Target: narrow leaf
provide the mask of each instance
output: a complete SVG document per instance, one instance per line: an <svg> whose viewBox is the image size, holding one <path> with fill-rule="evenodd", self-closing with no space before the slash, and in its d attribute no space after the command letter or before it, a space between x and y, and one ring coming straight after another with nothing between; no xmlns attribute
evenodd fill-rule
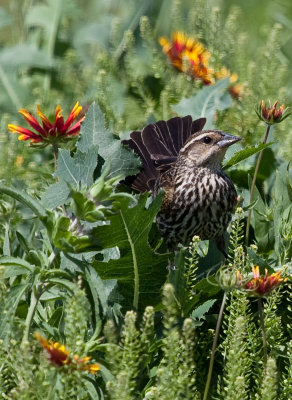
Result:
<svg viewBox="0 0 292 400"><path fill-rule="evenodd" d="M0 186L0 193L3 193L13 198L26 205L34 212L39 216L45 216L46 211L44 207L42 206L40 202L36 201L34 198L23 192L18 190L1 185Z"/></svg>
<svg viewBox="0 0 292 400"><path fill-rule="evenodd" d="M246 159L266 148L272 145L275 142L269 142L271 143L263 144L261 143L254 147L246 147L246 148L239 151L227 161L225 161L223 168L226 169L237 164Z"/></svg>

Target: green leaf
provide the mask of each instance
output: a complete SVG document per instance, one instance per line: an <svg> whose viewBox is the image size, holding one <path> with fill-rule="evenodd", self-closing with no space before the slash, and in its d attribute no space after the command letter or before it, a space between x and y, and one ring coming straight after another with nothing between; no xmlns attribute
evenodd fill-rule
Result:
<svg viewBox="0 0 292 400"><path fill-rule="evenodd" d="M52 284L58 285L67 289L72 293L74 293L76 290L76 284L66 279L60 278L51 277L53 278L49 278L48 281L51 285Z"/></svg>
<svg viewBox="0 0 292 400"><path fill-rule="evenodd" d="M4 340L8 338L11 334L12 330L11 329L13 325L14 316L18 306L25 293L30 287L30 283L23 284L17 285L9 289L10 290L6 295L4 300L1 305L0 320L0 338Z"/></svg>
<svg viewBox="0 0 292 400"><path fill-rule="evenodd" d="M246 159L266 148L272 145L275 142L271 142L266 144L260 143L258 145L250 147L247 147L237 152L228 160L224 162L223 168L226 169L237 164Z"/></svg>
<svg viewBox="0 0 292 400"><path fill-rule="evenodd" d="M253 195L253 200L256 202L253 208L251 224L253 226L255 235L259 249L259 251L265 251L272 250L274 246L275 239L273 225L273 212L265 204L256 186L255 185Z"/></svg>
<svg viewBox="0 0 292 400"><path fill-rule="evenodd" d="M26 273L31 272L34 270L34 266L29 263L26 261L20 258L9 256L2 256L4 257L0 257L0 266L4 266L5 267L4 276L5 278L21 274L28 274Z"/></svg>
<svg viewBox="0 0 292 400"><path fill-rule="evenodd" d="M98 154L105 160L110 160L110 172L108 178L121 175L123 177L136 174L140 163L138 159L134 154L134 153L125 148L121 143L121 141L105 128L105 119L103 114L99 107L94 102L90 107L86 115L86 117L81 126L81 130L77 147L81 152L87 152L90 148L98 146Z"/></svg>
<svg viewBox="0 0 292 400"><path fill-rule="evenodd" d="M58 167L55 174L60 180L70 184L75 187L80 183L87 187L93 184L93 173L96 167L97 163L97 146L93 146L84 152L77 151L72 158L68 150L60 149L58 159Z"/></svg>
<svg viewBox="0 0 292 400"><path fill-rule="evenodd" d="M97 147L92 146L85 154L78 150L72 157L68 150L60 149L58 159L58 167L54 175L59 178L59 182L53 184L48 187L42 197L41 200L47 209L52 209L64 204L67 200L70 194L70 186L75 188L81 186L88 188L93 184L93 174L97 164Z"/></svg>
<svg viewBox="0 0 292 400"><path fill-rule="evenodd" d="M118 246L120 251L120 259L110 259L107 263L97 261L93 263L102 279L118 279L119 287L126 299L132 301L132 307L144 307L147 305L156 304L159 300L161 288L166 278L167 272L168 254L158 254L149 246L148 237L153 220L160 208L162 196L157 196L147 210L145 207L147 195L141 195L137 206L130 208L126 206L122 207L118 214L109 217L110 225L99 226L93 229L92 235L100 240L103 248L110 248Z"/></svg>
<svg viewBox="0 0 292 400"><path fill-rule="evenodd" d="M21 191L1 185L0 186L0 193L3 193L11 197L28 206L36 215L41 216L45 216L46 211L44 207L41 204L41 203L36 200L32 197L25 193Z"/></svg>
<svg viewBox="0 0 292 400"><path fill-rule="evenodd" d="M205 314L210 310L213 305L217 300L215 299L212 299L205 301L203 304L198 307L192 312L190 316L194 321L196 326L201 326L203 323L202 319L203 320L205 320Z"/></svg>
<svg viewBox="0 0 292 400"><path fill-rule="evenodd" d="M99 307L101 304L102 311L104 316L112 317L111 313L111 309L108 304L108 302L112 292L116 289L117 283L115 279L106 280L102 280L96 270L88 264L85 267L85 276L89 286L94 304L95 314L96 321L98 321L100 317L100 312Z"/></svg>
<svg viewBox="0 0 292 400"><path fill-rule="evenodd" d="M182 98L180 102L176 105L172 107L179 115L183 116L187 115L191 115L193 119L197 119L203 117L207 118L206 129L214 128L212 122L215 114L217 110L223 110L230 107L232 102L230 94L226 91L229 85L229 77L218 81L215 85L210 86L206 86L200 90L197 94L188 98Z"/></svg>
<svg viewBox="0 0 292 400"><path fill-rule="evenodd" d="M5 224L5 232L3 248L3 255L8 256L10 256L11 255L10 250L10 244L9 233L10 229L9 224Z"/></svg>
<svg viewBox="0 0 292 400"><path fill-rule="evenodd" d="M66 202L68 198L70 193L70 188L65 182L61 181L48 186L47 188L43 195L42 194L41 200L42 204L46 206L47 209L52 209L62 205Z"/></svg>

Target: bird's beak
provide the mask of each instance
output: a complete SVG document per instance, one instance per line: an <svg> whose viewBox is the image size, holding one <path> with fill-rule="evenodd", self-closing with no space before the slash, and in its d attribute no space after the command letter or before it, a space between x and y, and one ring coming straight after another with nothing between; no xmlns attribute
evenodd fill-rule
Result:
<svg viewBox="0 0 292 400"><path fill-rule="evenodd" d="M217 143L218 146L224 148L224 147L228 147L233 144L243 139L240 137L234 136L221 131L222 137Z"/></svg>

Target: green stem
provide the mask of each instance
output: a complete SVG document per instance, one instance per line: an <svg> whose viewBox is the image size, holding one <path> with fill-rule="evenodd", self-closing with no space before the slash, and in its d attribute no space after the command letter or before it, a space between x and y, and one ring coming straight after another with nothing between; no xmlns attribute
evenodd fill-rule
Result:
<svg viewBox="0 0 292 400"><path fill-rule="evenodd" d="M58 164L58 147L56 143L53 143L52 145L53 149L54 159L54 171L56 172Z"/></svg>
<svg viewBox="0 0 292 400"><path fill-rule="evenodd" d="M264 360L264 366L266 366L267 360L267 345L266 332L264 320L264 316L263 307L262 298L258 298L258 310L260 322L262 333L263 342Z"/></svg>
<svg viewBox="0 0 292 400"><path fill-rule="evenodd" d="M30 302L30 304L26 318L25 324L25 328L23 336L22 342L25 342L29 340L29 335L30 329L35 312L37 305L39 297L37 294L37 291L35 285L32 290Z"/></svg>
<svg viewBox="0 0 292 400"><path fill-rule="evenodd" d="M254 190L256 183L257 176L261 161L263 153L264 150L261 150L258 157L254 173L253 178L250 189L250 199L249 204L251 205L253 200L253 196ZM249 234L250 228L251 216L252 210L253 209L249 208L247 220L246 231L245 237L245 241L246 247L248 244ZM268 124L263 142L264 145L267 141L268 137L270 131L271 125L269 125Z"/></svg>
<svg viewBox="0 0 292 400"><path fill-rule="evenodd" d="M219 333L222 321L223 314L227 298L227 292L224 292L224 294L221 305L219 313L214 337L212 347L211 355L208 373L207 380L205 387L204 395L203 400L207 400L207 398L210 386L212 375L214 363L215 355Z"/></svg>
<svg viewBox="0 0 292 400"><path fill-rule="evenodd" d="M50 387L48 393L47 400L52 400L54 397L56 383L57 377L57 370L56 368L53 374L52 379L49 381L51 382Z"/></svg>

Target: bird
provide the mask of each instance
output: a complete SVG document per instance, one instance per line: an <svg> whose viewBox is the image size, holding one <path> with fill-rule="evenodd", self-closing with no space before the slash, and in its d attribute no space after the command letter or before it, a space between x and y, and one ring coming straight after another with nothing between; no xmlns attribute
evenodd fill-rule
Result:
<svg viewBox="0 0 292 400"><path fill-rule="evenodd" d="M137 175L126 178L126 183L140 193L151 192L154 197L163 189L164 195L161 208L156 218L156 222L162 237L165 241L170 252L174 252L179 244L187 246L195 235L199 236L201 240L215 239L218 249L227 257L225 245L224 234L232 218L232 213L237 202L237 193L233 183L222 169L221 164L228 147L242 139L241 137L231 135L223 131L215 129L203 130L206 123L206 118L201 118L195 120L189 115L183 117L174 117L166 121L162 120L148 125L140 131L133 131L128 140L123 140L123 144L132 150L141 159L142 169Z"/></svg>

